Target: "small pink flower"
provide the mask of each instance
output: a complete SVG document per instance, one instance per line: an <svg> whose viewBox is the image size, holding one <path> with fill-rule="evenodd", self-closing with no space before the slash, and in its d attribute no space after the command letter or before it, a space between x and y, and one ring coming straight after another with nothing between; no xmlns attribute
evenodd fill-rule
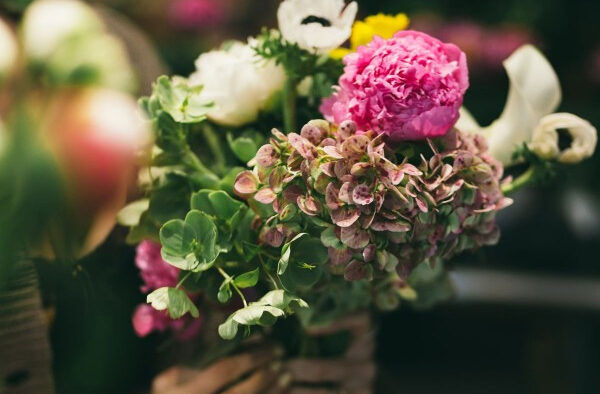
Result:
<svg viewBox="0 0 600 394"><path fill-rule="evenodd" d="M137 336L144 337L156 331L163 332L168 329L174 331L177 338L181 341L187 341L192 339L197 336L200 331L203 322L201 318L195 319L185 316L180 319L172 320L168 315L166 311L160 311L156 310L151 306L147 304L139 304L135 311L132 320L134 329Z"/></svg>
<svg viewBox="0 0 600 394"><path fill-rule="evenodd" d="M173 0L170 5L170 16L173 23L180 28L198 30L205 29L219 25L224 21L226 12L222 4L217 0Z"/></svg>
<svg viewBox="0 0 600 394"><path fill-rule="evenodd" d="M357 52L344 57L345 68L335 94L323 102L321 110L328 120L339 124L345 120L352 120L357 124L359 131L372 130L379 134L384 134L394 141L417 140L444 135L450 130L458 118L464 94L468 87L468 72L465 54L456 45L444 43L424 33L413 31L402 31L395 34L391 39L385 40L377 36L368 45L359 47Z"/></svg>
<svg viewBox="0 0 600 394"><path fill-rule="evenodd" d="M140 269L140 273L144 283L141 289L144 293L163 287L171 287L176 286L178 279L179 269L165 262L162 258L160 253L161 249L160 245L151 241L143 241L137 247L135 260L136 266Z"/></svg>

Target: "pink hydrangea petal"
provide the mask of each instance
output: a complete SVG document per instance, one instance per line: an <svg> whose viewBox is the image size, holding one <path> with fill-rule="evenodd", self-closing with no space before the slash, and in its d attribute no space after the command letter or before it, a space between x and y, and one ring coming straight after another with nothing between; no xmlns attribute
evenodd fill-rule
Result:
<svg viewBox="0 0 600 394"><path fill-rule="evenodd" d="M265 187L260 190L254 195L254 199L259 202L263 204L271 204L276 198L277 197L273 190L267 187Z"/></svg>
<svg viewBox="0 0 600 394"><path fill-rule="evenodd" d="M273 146L269 144L265 144L258 151L255 158L259 166L268 168L276 164L279 158L279 155Z"/></svg>
<svg viewBox="0 0 600 394"><path fill-rule="evenodd" d="M358 210L351 208L340 208L331 211L330 214L333 223L340 227L348 227L353 225L357 221L360 216L360 212Z"/></svg>
<svg viewBox="0 0 600 394"><path fill-rule="evenodd" d="M368 232L362 229L356 223L349 227L342 227L341 229L340 238L343 243L351 248L356 249L361 249L367 246L369 242L370 237Z"/></svg>
<svg viewBox="0 0 600 394"><path fill-rule="evenodd" d="M234 184L234 191L239 195L243 197L248 197L256 193L258 186L259 181L255 175L250 171L243 171L238 175Z"/></svg>

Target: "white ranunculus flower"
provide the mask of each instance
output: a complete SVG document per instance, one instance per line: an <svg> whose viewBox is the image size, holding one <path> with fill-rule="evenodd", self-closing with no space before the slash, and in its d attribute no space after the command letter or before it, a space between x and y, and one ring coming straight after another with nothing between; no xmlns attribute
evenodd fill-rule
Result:
<svg viewBox="0 0 600 394"><path fill-rule="evenodd" d="M14 33L11 28L4 20L0 19L0 83L6 75L12 72L18 60L18 47Z"/></svg>
<svg viewBox="0 0 600 394"><path fill-rule="evenodd" d="M548 60L534 46L526 45L516 50L503 64L509 79L509 91L505 107L500 117L489 126L481 128L465 108L461 112L461 116L456 125L458 129L471 132L479 132L486 136L491 154L506 165L511 164L513 153L517 147L530 141L535 128L543 117L553 112L558 106L561 100L561 91L558 78Z"/></svg>
<svg viewBox="0 0 600 394"><path fill-rule="evenodd" d="M597 130L587 121L577 116L567 113L556 113L543 117L534 131L531 143L529 145L530 149L540 157L546 159L556 159L560 162L570 164L575 164L589 157L594 153L597 142ZM564 129L572 136L572 142L570 147L560 152L558 129Z"/></svg>
<svg viewBox="0 0 600 394"><path fill-rule="evenodd" d="M64 41L74 36L96 32L104 31L104 25L100 18L92 8L81 1L73 0L37 0L28 7L24 14L21 29L24 51L28 58L35 61L42 61L54 53Z"/></svg>
<svg viewBox="0 0 600 394"><path fill-rule="evenodd" d="M235 127L250 123L257 119L258 113L269 105L274 94L282 89L286 79L284 69L271 61L267 61L259 57L252 48L252 43L246 44L239 42L233 42L227 49L215 50L202 54L195 62L196 70L189 78L189 84L193 86L202 85L203 89L200 94L205 101L212 102L213 106L207 114L208 118L214 122L222 125Z"/></svg>
<svg viewBox="0 0 600 394"><path fill-rule="evenodd" d="M358 7L355 1L345 6L344 0L285 0L280 5L277 13L279 28L284 39L293 43L297 43L300 47L310 51L316 51L322 53L327 52L340 46L350 37L353 23L355 19Z"/></svg>

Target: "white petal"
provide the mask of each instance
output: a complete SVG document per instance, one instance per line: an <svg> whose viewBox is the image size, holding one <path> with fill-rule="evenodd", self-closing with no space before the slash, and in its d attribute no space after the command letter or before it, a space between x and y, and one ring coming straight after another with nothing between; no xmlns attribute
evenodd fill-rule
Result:
<svg viewBox="0 0 600 394"><path fill-rule="evenodd" d="M569 164L577 163L591 156L595 150L597 142L597 130L587 121L575 115L568 113L556 113L547 116L542 119L536 131L538 130L555 133L558 141L558 129L565 129L572 136L572 143L570 147L563 151L558 156L558 161Z"/></svg>
<svg viewBox="0 0 600 394"><path fill-rule="evenodd" d="M204 100L215 103L208 113L210 120L222 125L237 127L254 121L257 117L259 112L269 105L274 94L282 88L285 81L285 74L282 67L276 65L271 61L263 61L259 58L251 47L254 40L250 39L250 45L239 42L234 43L226 50L216 50L202 54L196 61L196 71L190 76L189 81L191 85L202 85L203 89L200 94Z"/></svg>
<svg viewBox="0 0 600 394"><path fill-rule="evenodd" d="M303 49L324 53L340 46L350 37L352 27L357 11L357 5L355 1L345 7L344 0L286 0L280 4L277 15L280 30L283 38L287 41L298 44ZM332 26L324 26L319 23L302 24L303 20L310 16L320 17L329 20Z"/></svg>
<svg viewBox="0 0 600 394"><path fill-rule="evenodd" d="M525 45L514 52L504 63L505 68L510 82L509 91L504 110L500 117L489 126L481 130L488 140L491 154L506 165L511 163L511 157L515 149L522 144L530 141L534 130L541 118L553 112L561 102L561 92L558 78L548 60L534 47L530 45Z"/></svg>
<svg viewBox="0 0 600 394"><path fill-rule="evenodd" d="M461 107L459 111L459 115L460 115L459 119L455 125L458 130L468 133L477 133L481 132L481 127L472 115L465 107Z"/></svg>
<svg viewBox="0 0 600 394"><path fill-rule="evenodd" d="M355 20L358 9L358 5L356 2L352 2L347 5L342 14L340 17L341 25L345 27L349 26L351 27Z"/></svg>

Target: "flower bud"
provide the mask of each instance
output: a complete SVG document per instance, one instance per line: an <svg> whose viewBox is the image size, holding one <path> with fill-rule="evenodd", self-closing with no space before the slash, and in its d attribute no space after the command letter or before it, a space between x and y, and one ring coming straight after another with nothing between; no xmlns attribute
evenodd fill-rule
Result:
<svg viewBox="0 0 600 394"><path fill-rule="evenodd" d="M42 140L55 157L66 188L66 196L74 216L85 221L84 225L88 230L88 235L80 251L80 255L88 253L101 243L114 226L118 212L125 204L127 192L134 180L137 163L136 157L140 150L150 143L150 130L146 123L138 113L137 104L134 98L123 93L106 89L89 88L65 92L58 95L42 127Z"/></svg>
<svg viewBox="0 0 600 394"><path fill-rule="evenodd" d="M548 160L555 159L562 163L571 164L575 164L589 157L594 153L597 142L597 130L587 121L570 113L556 113L543 117L534 131L531 143L529 144L529 148L537 155L542 158ZM559 129L564 129L570 134L572 141L570 147L562 151L559 149Z"/></svg>
<svg viewBox="0 0 600 394"><path fill-rule="evenodd" d="M103 32L104 27L100 17L85 3L75 0L39 0L34 2L26 9L22 23L22 36L25 55L32 61L44 61L69 39L86 34Z"/></svg>
<svg viewBox="0 0 600 394"><path fill-rule="evenodd" d="M132 92L137 86L135 74L131 66L125 46L118 38L108 33L99 15L89 6L77 0L37 0L25 12L22 24L22 35L25 57L37 70L45 72L48 82L56 84L94 84L115 89Z"/></svg>

